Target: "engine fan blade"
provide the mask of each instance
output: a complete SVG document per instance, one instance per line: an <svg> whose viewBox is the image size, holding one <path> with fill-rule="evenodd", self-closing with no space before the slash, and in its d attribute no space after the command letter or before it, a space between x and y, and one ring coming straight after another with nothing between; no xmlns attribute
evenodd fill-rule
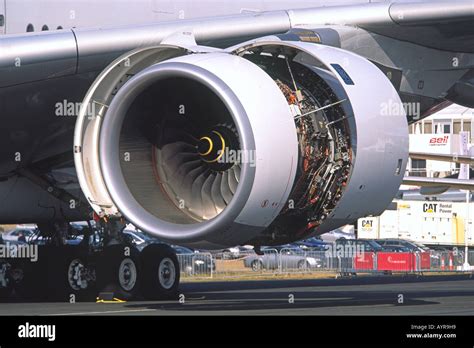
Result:
<svg viewBox="0 0 474 348"><path fill-rule="evenodd" d="M238 185L238 181L235 174L234 169L235 168L232 168L228 170L228 181L229 187L233 195L234 194L235 194Z"/></svg>
<svg viewBox="0 0 474 348"><path fill-rule="evenodd" d="M207 178L202 187L201 194L203 206L204 213L204 218L207 219L214 217L217 213L217 210L214 202L212 199L211 190L212 192L212 185L215 178L216 173L211 173Z"/></svg>
<svg viewBox="0 0 474 348"><path fill-rule="evenodd" d="M222 173L221 184L221 188L220 186L222 196L227 205L228 204L229 204L232 199L233 195L232 191L230 190L228 178L229 174L228 171L226 171Z"/></svg>
<svg viewBox="0 0 474 348"><path fill-rule="evenodd" d="M217 174L212 185L211 191L211 195L212 199L214 202L217 212L220 213L226 207L226 203L224 200L220 189L222 180L222 173L217 173Z"/></svg>

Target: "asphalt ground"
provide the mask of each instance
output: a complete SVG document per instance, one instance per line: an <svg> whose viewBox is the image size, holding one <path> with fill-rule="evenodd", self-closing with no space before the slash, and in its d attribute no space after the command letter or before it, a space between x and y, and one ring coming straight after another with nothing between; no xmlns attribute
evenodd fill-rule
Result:
<svg viewBox="0 0 474 348"><path fill-rule="evenodd" d="M0 304L0 315L38 315L43 316L110 315L268 315L431 315L455 316L474 315L474 279L471 275L417 277L413 276L399 277L382 276L376 277L359 277L347 279L305 279L263 280L220 282L189 282L180 285L180 299L173 301L137 301L118 303L79 302L75 303L55 302L28 303L20 302Z"/></svg>

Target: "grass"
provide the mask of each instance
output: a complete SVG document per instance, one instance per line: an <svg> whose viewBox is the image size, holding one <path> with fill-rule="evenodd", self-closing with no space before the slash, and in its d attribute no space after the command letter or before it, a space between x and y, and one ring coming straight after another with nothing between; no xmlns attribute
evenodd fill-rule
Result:
<svg viewBox="0 0 474 348"><path fill-rule="evenodd" d="M348 278L348 276L340 277L337 272L329 271L317 271L319 272L285 273L250 273L246 272L238 273L240 272L217 273L213 274L212 278L209 276L181 276L181 282L209 282L232 281L247 281L270 280L286 280L291 279L295 280L316 279L333 279L342 278L340 279ZM358 277L376 276L385 277L421 276L452 276L462 274L468 274L465 272L437 272L434 271L430 272L424 272L423 274L415 273L394 273L391 275L386 275L370 273L358 273Z"/></svg>

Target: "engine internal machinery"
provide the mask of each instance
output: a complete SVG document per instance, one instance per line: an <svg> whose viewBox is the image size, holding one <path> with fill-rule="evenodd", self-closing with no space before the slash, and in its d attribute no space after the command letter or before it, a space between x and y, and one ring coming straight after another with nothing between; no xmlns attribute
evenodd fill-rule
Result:
<svg viewBox="0 0 474 348"><path fill-rule="evenodd" d="M407 161L408 139L405 114L383 113L392 105L401 103L397 93L383 74L372 64L361 57L339 49L301 42L285 42L273 37L248 43L222 51L203 47L192 50L169 45L133 51L112 63L97 79L87 94L76 126L75 143L75 160L81 186L94 210L102 216L122 216L140 228L166 241L195 247L216 248L247 243L262 245L280 244L334 229L365 215L379 213L388 205L400 185Z"/></svg>
<svg viewBox="0 0 474 348"><path fill-rule="evenodd" d="M268 47L258 47L241 51L240 55L256 64L270 75L285 96L292 112L298 137L298 151L297 174L289 199L277 218L260 238L262 243L269 244L273 243L278 244L289 242L296 236L303 237L319 226L331 213L341 198L351 172L353 152L351 141L349 114L350 110L344 108L343 103L348 100L342 91L337 89L335 81L331 81L334 88L326 81L332 79L327 72L316 66L309 66L300 61L298 55L301 51L292 47L275 45Z"/></svg>

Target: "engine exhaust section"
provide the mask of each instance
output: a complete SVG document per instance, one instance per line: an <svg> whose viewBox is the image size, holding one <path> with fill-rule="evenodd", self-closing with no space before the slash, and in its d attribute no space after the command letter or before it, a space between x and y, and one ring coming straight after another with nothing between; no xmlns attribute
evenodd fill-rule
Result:
<svg viewBox="0 0 474 348"><path fill-rule="evenodd" d="M75 162L81 187L95 212L102 216L123 217L141 229L165 241L192 247L215 249L246 243L261 245L281 244L332 230L366 215L380 213L390 203L402 180L408 156L408 131L406 117L399 97L387 78L371 63L359 56L339 49L310 43L281 41L276 36L257 40L224 50L196 46L189 48L167 45L133 51L117 59L97 79L87 94L77 122L74 142Z"/></svg>

